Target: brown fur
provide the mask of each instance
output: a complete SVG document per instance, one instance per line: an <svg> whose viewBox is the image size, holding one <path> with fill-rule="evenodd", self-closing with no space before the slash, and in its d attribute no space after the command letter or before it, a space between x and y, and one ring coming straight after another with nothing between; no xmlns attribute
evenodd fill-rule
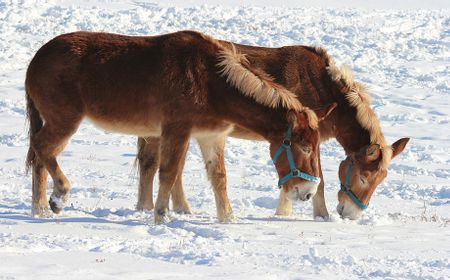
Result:
<svg viewBox="0 0 450 280"><path fill-rule="evenodd" d="M399 140L399 144L391 146L387 144L381 131L381 127L378 119L370 106L370 98L364 86L354 81L352 72L347 66L338 68L333 60L324 49L304 46L291 46L279 48L266 48L232 44L235 46L222 56L222 60L219 64L222 69L222 74L228 75L228 81L234 86L241 89L249 97L258 92L267 92L267 98L259 101L270 106L280 104L295 104L291 98L293 92L303 105L313 108L321 108L335 102L338 106L325 121L321 122L319 127L322 141L335 137L343 147L348 155L354 158L356 168L352 172L352 190L363 202L367 203L378 185L387 175L387 168L392 158L403 150L408 140L407 138ZM329 216L325 206L323 176L322 181L313 202L314 210L314 216ZM365 154L367 149L374 144L379 145L380 152L378 157L370 161L363 159L360 155ZM259 139L255 135L237 126L230 136L247 139ZM288 91L283 102L280 96L272 97L270 88L282 88ZM360 173L366 177L366 186L359 185ZM250 65L253 71L247 71L242 65ZM279 212L289 213L282 205ZM284 194L280 201L286 201ZM253 73L260 73L256 78ZM232 43L221 41L225 44Z"/></svg>
<svg viewBox="0 0 450 280"><path fill-rule="evenodd" d="M237 84L229 85L217 65L224 53L228 52L227 45L196 32L184 31L153 37L134 37L103 33L76 32L59 36L47 43L36 54L27 69L26 86L31 128L29 158L28 162L37 172L40 162L50 174L54 182L54 190L50 200L50 206L55 213L61 211L63 203L67 200L70 184L55 159L84 118L88 118L96 124L109 130L146 137L160 137L160 149L159 167L160 189L155 206L155 222L162 222L167 216L169 195L174 184L182 182L179 174L182 169L190 135L202 134L206 131L215 136L228 131L231 124L235 124L261 136L271 143L271 153L280 144L288 127L293 127L293 152L298 168L314 176L318 176L317 163L318 143L317 118L313 112L295 101L296 108L290 102L281 102L289 92L285 90L272 94L280 99L280 106L269 105L261 96L266 92L252 92L251 97ZM45 192L33 189L33 209L39 213L46 205L42 204ZM290 169L286 160L276 164L280 176L285 175ZM291 188L304 183L302 179L294 178L284 187ZM312 153L304 154L296 146L310 146ZM45 190L45 182L40 180L37 189ZM257 73L248 65L240 64L250 72ZM221 192L225 191L225 182L219 182ZM34 129L40 121L44 120L42 128ZM222 168L216 168L210 172L220 173ZM260 76L260 81L266 81L268 77ZM267 85L276 85L267 81ZM142 196L146 192L139 190Z"/></svg>

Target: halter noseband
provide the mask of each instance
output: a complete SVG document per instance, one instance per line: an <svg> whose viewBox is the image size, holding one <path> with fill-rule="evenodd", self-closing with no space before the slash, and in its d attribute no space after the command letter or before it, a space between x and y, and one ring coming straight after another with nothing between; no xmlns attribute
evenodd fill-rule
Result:
<svg viewBox="0 0 450 280"><path fill-rule="evenodd" d="M290 168L290 172L279 180L278 185L279 189L286 182L291 179L295 177L301 178L315 183L320 183L321 179L318 177L313 176L303 172L297 169L294 162L291 147L291 141L292 129L293 128L289 127L285 138L272 159L274 165L283 152L286 151L286 153Z"/></svg>
<svg viewBox="0 0 450 280"><path fill-rule="evenodd" d="M350 189L350 177L351 171L353 164L353 162L351 158L348 158L350 161L347 171L345 180L344 184L341 184L341 186L340 191L346 193L348 196L360 209L365 210L368 206L368 204L365 204L360 201L353 193Z"/></svg>

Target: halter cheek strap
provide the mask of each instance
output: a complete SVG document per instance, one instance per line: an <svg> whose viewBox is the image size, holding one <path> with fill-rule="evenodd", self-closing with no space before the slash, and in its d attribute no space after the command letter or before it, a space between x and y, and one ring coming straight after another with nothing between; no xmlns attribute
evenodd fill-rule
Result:
<svg viewBox="0 0 450 280"><path fill-rule="evenodd" d="M315 183L320 183L321 179L319 178L303 172L297 169L294 162L291 146L292 127L289 127L285 138L272 159L274 165L285 150L290 168L290 172L286 175L281 178L278 183L279 189L285 183L289 180L295 177L301 178Z"/></svg>
<svg viewBox="0 0 450 280"><path fill-rule="evenodd" d="M351 170L353 165L353 161L350 159L349 158L350 162L347 171L345 180L344 184L341 184L341 186L340 191L346 193L349 198L361 209L364 210L368 208L368 204L365 204L360 201L353 193L350 189L350 180Z"/></svg>

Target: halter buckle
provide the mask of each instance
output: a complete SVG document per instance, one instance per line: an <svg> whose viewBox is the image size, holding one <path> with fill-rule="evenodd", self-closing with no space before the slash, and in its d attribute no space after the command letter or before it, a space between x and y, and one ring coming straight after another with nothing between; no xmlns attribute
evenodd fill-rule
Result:
<svg viewBox="0 0 450 280"><path fill-rule="evenodd" d="M288 139L284 139L282 143L284 146L291 146L291 141Z"/></svg>

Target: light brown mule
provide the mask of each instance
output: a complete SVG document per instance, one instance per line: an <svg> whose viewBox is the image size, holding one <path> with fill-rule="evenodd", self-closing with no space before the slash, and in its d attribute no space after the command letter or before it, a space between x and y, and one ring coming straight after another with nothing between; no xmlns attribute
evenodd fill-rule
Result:
<svg viewBox="0 0 450 280"><path fill-rule="evenodd" d="M283 140L288 128L292 127L292 149L297 168L313 176L318 176L318 149L319 141L318 122L323 116L319 114L319 120L314 112L302 105L291 92L275 82L268 76L253 70L246 61L234 49L233 45L218 41L196 32L185 31L154 37L134 37L103 33L77 32L58 36L43 46L36 54L28 67L25 85L30 123L30 145L27 161L33 172L33 214L44 215L47 209L45 180L48 170L53 180L53 191L49 203L53 212L59 213L67 200L70 188L69 182L55 159L85 117L99 126L112 131L137 135L143 137L159 137L159 153L164 156L153 162L159 164L160 187L155 206L155 222L159 223L168 219L169 195L182 169L189 138L212 139L228 134L231 124L236 124L261 136L269 142L272 156ZM313 196L318 187L300 178L293 178L284 187L289 193ZM275 167L280 177L290 172L287 160L279 160ZM218 192L226 192L225 178L217 183ZM236 76L236 72L245 74L245 78ZM219 140L214 145L224 149ZM208 158L209 149L204 151L204 157ZM302 152L303 147L310 149L309 153ZM216 201L227 206L229 201ZM146 195L143 187L139 194Z"/></svg>
<svg viewBox="0 0 450 280"><path fill-rule="evenodd" d="M376 188L387 175L387 168L391 159L402 152L409 139L405 138L400 139L391 146L386 143L378 120L370 105L370 99L364 87L360 84L354 81L350 69L345 67L340 68L336 66L333 60L323 49L304 46L293 46L278 48L264 48L240 45L236 44L237 51L244 54L250 66L263 75L271 76L280 84L295 94L302 103L312 108L324 107L335 102L338 106L324 121L320 122L319 127L322 142L334 137L343 147L349 158L342 161L339 170L339 177L342 184L344 183L349 160L353 158L353 166L350 176L350 189L362 203L367 204ZM338 192L339 199L338 212L344 217L355 219L361 215L362 211L344 192ZM328 211L325 204L324 193L324 183L322 173L320 168L321 182L313 199L313 217L328 217ZM148 173L139 161L142 173L151 175L140 178L140 187L149 188L147 197L139 197L137 209L151 209L152 201L151 190L154 173ZM292 201L283 189L280 194L280 200L276 215L289 215L292 210ZM180 212L188 212L189 206L185 198L180 199L184 194L181 183L171 192L178 197L173 203L175 209L185 209ZM229 136L246 139L261 140L259 136L239 126L235 126ZM146 145L146 150L159 150L154 139ZM223 156L223 149L218 145L215 150L219 158ZM153 166L152 171L156 172L157 166Z"/></svg>

